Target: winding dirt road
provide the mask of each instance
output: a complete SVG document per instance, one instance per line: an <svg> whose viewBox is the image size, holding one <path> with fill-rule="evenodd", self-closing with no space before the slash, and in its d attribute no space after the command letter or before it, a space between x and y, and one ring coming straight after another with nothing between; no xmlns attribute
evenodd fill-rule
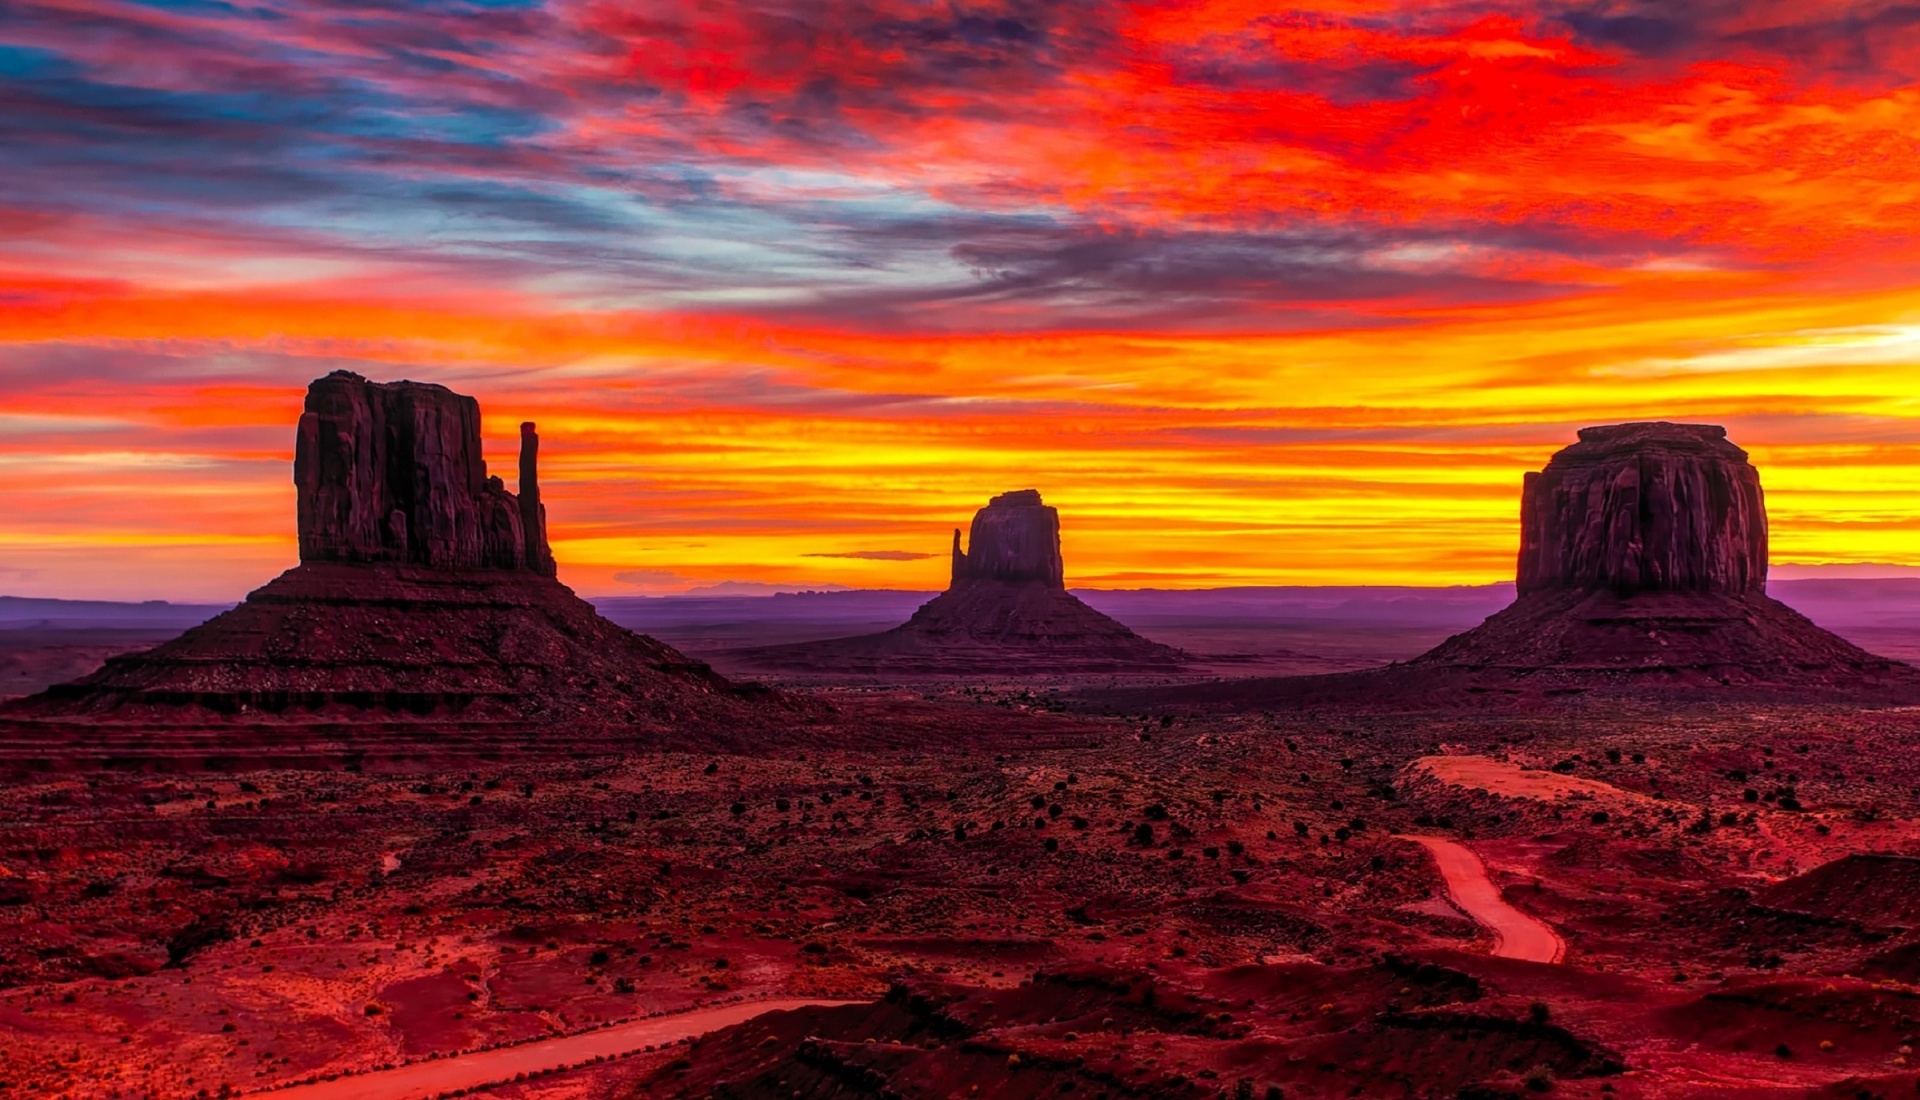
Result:
<svg viewBox="0 0 1920 1100"><path fill-rule="evenodd" d="M1401 836L1426 848L1434 857L1453 901L1472 918L1495 934L1492 956L1542 963L1560 963L1565 951L1565 942L1550 926L1508 904L1489 878L1484 864L1472 850L1457 842L1444 838L1420 836Z"/></svg>
<svg viewBox="0 0 1920 1100"><path fill-rule="evenodd" d="M531 1074L586 1062L595 1057L624 1055L651 1045L658 1046L745 1022L768 1012L814 1006L827 1007L861 1002L792 999L748 1002L641 1020L596 1031L420 1063L262 1094L285 1100L420 1100L457 1089L470 1089L526 1073Z"/></svg>

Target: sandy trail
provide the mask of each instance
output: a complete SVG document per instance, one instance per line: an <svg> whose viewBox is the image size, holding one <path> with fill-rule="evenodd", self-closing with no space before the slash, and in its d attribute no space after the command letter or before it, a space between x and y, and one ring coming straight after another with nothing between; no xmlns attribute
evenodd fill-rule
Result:
<svg viewBox="0 0 1920 1100"><path fill-rule="evenodd" d="M1471 917L1494 933L1493 956L1542 963L1558 963L1565 954L1565 942L1550 926L1508 904L1489 878L1484 864L1475 853L1463 845L1449 839L1420 836L1401 836L1427 848L1434 857L1455 903Z"/></svg>
<svg viewBox="0 0 1920 1100"><path fill-rule="evenodd" d="M616 1056L732 1026L769 1012L813 1006L826 1007L862 1002L832 1000L784 999L728 1005L628 1023L592 1032L415 1064L271 1092L272 1097L288 1100L423 1100L455 1089L470 1088L508 1079L520 1073L534 1073L583 1062L598 1056Z"/></svg>

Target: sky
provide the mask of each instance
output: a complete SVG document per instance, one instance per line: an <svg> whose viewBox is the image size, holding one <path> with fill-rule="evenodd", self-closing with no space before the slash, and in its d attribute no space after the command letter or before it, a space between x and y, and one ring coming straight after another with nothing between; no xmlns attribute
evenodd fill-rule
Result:
<svg viewBox="0 0 1920 1100"><path fill-rule="evenodd" d="M0 0L0 593L105 598L235 599L294 562L291 443L305 383L332 370L441 382L481 399L490 461L510 478L519 420L541 424L543 493L563 578L584 594L660 593L713 584L940 588L950 532L996 492L1034 486L1062 511L1069 583L1086 587L1479 583L1512 577L1520 479L1588 424L1651 418L1722 422L1762 469L1778 566L1920 562L1920 6L1906 0L1320 0L1291 8L1245 0L359 0Z"/></svg>

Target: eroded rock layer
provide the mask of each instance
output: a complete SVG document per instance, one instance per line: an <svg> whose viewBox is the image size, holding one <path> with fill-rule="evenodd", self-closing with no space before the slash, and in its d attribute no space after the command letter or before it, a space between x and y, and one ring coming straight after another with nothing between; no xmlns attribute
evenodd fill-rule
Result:
<svg viewBox="0 0 1920 1100"><path fill-rule="evenodd" d="M1543 471L1527 474L1523 490L1518 585L1521 594L1552 590L1609 590L1623 594L1670 591L1739 595L1765 591L1768 557L1767 517L1759 477L1744 451L1728 441L1724 427L1662 423L1637 423L1584 429L1579 442L1557 453Z"/></svg>
<svg viewBox="0 0 1920 1100"><path fill-rule="evenodd" d="M213 713L262 715L386 710L415 715L458 715L469 718L567 718L579 714L589 701L614 706L617 718L672 720L678 700L729 695L729 683L667 645L612 624L558 582L531 583L510 571L436 570L416 566L310 563L291 569L251 594L240 606L148 652L110 659L96 674L50 689L42 698L74 713L162 713L171 707L192 707Z"/></svg>
<svg viewBox="0 0 1920 1100"><path fill-rule="evenodd" d="M337 371L311 384L297 433L294 469L300 554L303 562L400 563L450 569L525 569L547 577L556 575L537 489L537 435L532 424L522 425L521 498L509 492L500 478L489 476L482 456L478 402L441 386L416 382L375 383L348 371Z"/></svg>
<svg viewBox="0 0 1920 1100"><path fill-rule="evenodd" d="M955 531L955 566L951 583L955 587L978 581L1041 585L1065 591L1064 568L1060 545L1060 527L1057 509L1043 504L1039 491L1028 489L997 495L973 519L966 554L959 551L959 531Z"/></svg>

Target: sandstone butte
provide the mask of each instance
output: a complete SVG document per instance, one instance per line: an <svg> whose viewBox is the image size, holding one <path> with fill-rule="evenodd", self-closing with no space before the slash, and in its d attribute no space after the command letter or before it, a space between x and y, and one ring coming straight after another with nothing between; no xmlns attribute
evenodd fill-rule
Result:
<svg viewBox="0 0 1920 1100"><path fill-rule="evenodd" d="M1066 589L1058 510L1045 504L1038 490L1026 489L997 495L974 516L965 550L958 529L953 534L951 582L947 590L917 610L906 624L878 634L777 647L737 650L725 656L744 667L774 671L885 675L1002 676L1021 673L1065 674L1176 671L1185 658L1179 651L1144 638L1117 621L1093 609Z"/></svg>
<svg viewBox="0 0 1920 1100"><path fill-rule="evenodd" d="M442 386L411 382L378 383L339 370L311 384L295 438L299 564L250 594L241 605L150 651L112 659L96 673L10 705L3 715L14 722L64 722L59 738L124 755L167 751L168 729L294 723L349 739L384 723L486 725L532 733L559 724L643 737L749 724L756 713L799 704L763 689L739 687L666 645L608 622L558 580L538 488L538 437L533 424L522 425L518 495L489 473L482 455L479 404ZM178 752L230 749L219 737L179 735Z"/></svg>
<svg viewBox="0 0 1920 1100"><path fill-rule="evenodd" d="M1108 705L1300 706L1362 704L1398 709L1498 705L1598 693L1683 692L1706 698L1739 694L1800 700L1920 701L1920 671L1862 650L1766 595L1768 523L1759 472L1719 426L1650 422L1588 428L1522 484L1516 601L1478 626L1405 663L1363 672L1109 694Z"/></svg>
<svg viewBox="0 0 1920 1100"><path fill-rule="evenodd" d="M1477 628L1449 640L1413 664L1540 677L1634 679L1650 684L1731 685L1736 682L1843 684L1865 676L1894 673L1896 664L1863 651L1767 596L1768 522L1759 473L1722 427L1659 422L1589 428L1523 483L1516 602Z"/></svg>

